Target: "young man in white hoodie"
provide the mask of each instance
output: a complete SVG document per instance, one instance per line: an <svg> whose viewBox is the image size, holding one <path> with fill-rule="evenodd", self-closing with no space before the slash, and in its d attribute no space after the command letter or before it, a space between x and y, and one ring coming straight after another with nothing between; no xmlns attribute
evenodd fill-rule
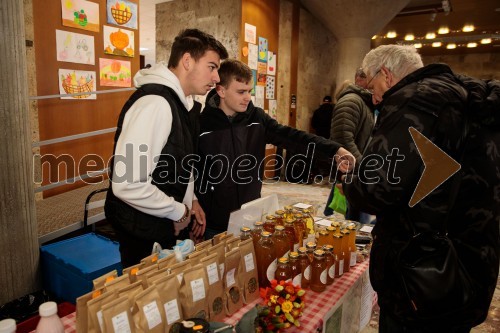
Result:
<svg viewBox="0 0 500 333"><path fill-rule="evenodd" d="M228 53L224 46L212 36L196 29L188 29L181 32L174 40L168 65L161 63L140 71L134 76L134 83L138 89L130 98L124 106L118 120L113 161L110 167L111 180L105 206L106 216L113 226L120 244L120 250L123 268L133 265L151 253L154 242L158 242L164 248L171 248L175 243L179 233L187 227L193 214L194 223L191 230L195 236L203 235L205 228L205 215L194 195L192 164L195 158L197 137L198 137L200 104L193 100L192 95L204 95L220 81L218 70L221 59L227 59Z"/></svg>

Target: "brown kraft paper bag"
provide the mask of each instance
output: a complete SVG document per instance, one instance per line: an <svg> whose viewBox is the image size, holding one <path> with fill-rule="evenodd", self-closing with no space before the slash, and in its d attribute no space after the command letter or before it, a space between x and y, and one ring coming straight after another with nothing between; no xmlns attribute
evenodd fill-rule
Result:
<svg viewBox="0 0 500 333"><path fill-rule="evenodd" d="M157 288L153 285L137 295L136 294L133 316L137 333L147 332L156 333L165 333L165 321L166 323L164 308L161 301Z"/></svg>
<svg viewBox="0 0 500 333"><path fill-rule="evenodd" d="M158 269L160 270L166 267L169 267L177 263L176 258L174 253L171 254L158 260Z"/></svg>
<svg viewBox="0 0 500 333"><path fill-rule="evenodd" d="M94 290L77 298L76 301L76 328L77 332L88 332L88 307L87 303L91 300L100 296L104 292L104 288Z"/></svg>
<svg viewBox="0 0 500 333"><path fill-rule="evenodd" d="M148 285L148 286L152 286L156 280L157 280L164 277L165 276L169 275L169 269L170 268L166 267L162 269L157 271L153 271L146 274L146 278Z"/></svg>
<svg viewBox="0 0 500 333"><path fill-rule="evenodd" d="M182 301L181 306L184 318L196 318L207 319L208 315L207 310L208 310L207 299L207 291L208 283L207 283L203 266L199 264L184 271L183 280L180 289L180 298Z"/></svg>
<svg viewBox="0 0 500 333"><path fill-rule="evenodd" d="M137 281L141 281L143 285L143 288L146 289L148 288L147 278L147 274L151 272L155 272L158 270L158 266L156 265L152 266L146 266L141 269L137 271L136 276Z"/></svg>
<svg viewBox="0 0 500 333"><path fill-rule="evenodd" d="M134 322L130 309L128 299L125 295L108 303L102 306L102 314L105 330L106 333L136 333Z"/></svg>
<svg viewBox="0 0 500 333"><path fill-rule="evenodd" d="M229 252L235 248L238 247L239 241L240 243L240 238L238 237L233 237L226 239L226 252Z"/></svg>
<svg viewBox="0 0 500 333"><path fill-rule="evenodd" d="M256 262L255 250L254 249L253 240L250 238L239 243L240 257L241 257L240 262L239 281L239 285L242 291L243 295L243 300L245 304L251 303L253 301L260 298L259 290L258 277Z"/></svg>
<svg viewBox="0 0 500 333"><path fill-rule="evenodd" d="M141 263L134 265L123 269L122 274L123 275L128 275L129 277L130 283L133 283L137 281L136 275L139 270L145 267L145 263Z"/></svg>
<svg viewBox="0 0 500 333"><path fill-rule="evenodd" d="M114 300L118 294L115 292L107 292L87 302L88 312L88 333L99 333L104 332L104 324L102 320L102 306L107 303Z"/></svg>
<svg viewBox="0 0 500 333"><path fill-rule="evenodd" d="M215 245L219 244L221 238L226 236L227 235L227 231L224 231L220 233L215 235L214 236L212 239L212 244Z"/></svg>
<svg viewBox="0 0 500 333"><path fill-rule="evenodd" d="M118 277L110 281L105 283L105 288L106 292L117 290L127 286L130 285L130 280L128 274L126 274Z"/></svg>
<svg viewBox="0 0 500 333"><path fill-rule="evenodd" d="M154 265L158 265L157 264L159 258L159 254L158 253L154 253L150 255L142 259L141 258L141 263L144 263L146 267Z"/></svg>
<svg viewBox="0 0 500 333"><path fill-rule="evenodd" d="M134 305L135 297L137 295L144 290L143 286L142 281L136 281L128 286L124 287L123 288L118 290L118 295L119 297L126 296L129 302L129 307L132 309Z"/></svg>
<svg viewBox="0 0 500 333"><path fill-rule="evenodd" d="M175 264L174 265L170 267L170 275L174 275L177 277L179 286L181 285L183 279L183 275L186 270L191 267L190 261L189 260L185 260L185 261Z"/></svg>
<svg viewBox="0 0 500 333"><path fill-rule="evenodd" d="M219 265L217 252L212 254L202 259L201 259L200 263L203 267L206 275L206 279L208 283L207 292L207 301L208 305L209 317L210 321L221 321L225 317L224 304L224 292L222 279L219 272Z"/></svg>
<svg viewBox="0 0 500 333"><path fill-rule="evenodd" d="M220 243L216 245L215 245L210 249L210 253L217 253L217 258L219 265L219 276L222 278L224 276L225 270L225 244L221 243Z"/></svg>
<svg viewBox="0 0 500 333"><path fill-rule="evenodd" d="M197 251L190 253L187 257L190 261L192 266L193 266L200 263L200 261L202 258L206 257L207 254L206 251Z"/></svg>
<svg viewBox="0 0 500 333"><path fill-rule="evenodd" d="M226 299L226 315L232 315L242 307L243 307L242 292L239 286L238 281L239 270L240 260L240 251L238 247L229 252L225 254L225 267L226 271L224 277L224 287Z"/></svg>
<svg viewBox="0 0 500 333"><path fill-rule="evenodd" d="M115 279L118 275L116 270L111 271L93 280L93 288L94 290L99 289L104 287L106 282L110 282Z"/></svg>
<svg viewBox="0 0 500 333"><path fill-rule="evenodd" d="M174 323L179 322L183 319L181 306L181 302L179 296L179 289L177 277L174 275L169 275L154 281L154 285L155 284L160 296L160 299L163 305L166 316L166 328L165 332L169 332Z"/></svg>
<svg viewBox="0 0 500 333"><path fill-rule="evenodd" d="M195 245L195 251L205 251L213 245L212 243L212 239L208 239L208 240L202 242Z"/></svg>

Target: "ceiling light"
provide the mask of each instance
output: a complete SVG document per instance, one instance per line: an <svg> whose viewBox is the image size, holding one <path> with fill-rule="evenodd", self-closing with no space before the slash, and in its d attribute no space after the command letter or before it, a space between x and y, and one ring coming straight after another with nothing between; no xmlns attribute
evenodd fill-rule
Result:
<svg viewBox="0 0 500 333"><path fill-rule="evenodd" d="M373 35L375 36L372 36L371 40L372 38L372 40L377 38L377 35Z"/></svg>
<svg viewBox="0 0 500 333"><path fill-rule="evenodd" d="M414 40L414 35L412 34L407 34L404 39L407 41L411 41Z"/></svg>
<svg viewBox="0 0 500 333"><path fill-rule="evenodd" d="M395 38L397 35L395 31L388 31L387 35L385 36L388 38Z"/></svg>
<svg viewBox="0 0 500 333"><path fill-rule="evenodd" d="M425 37L427 39L432 39L436 38L436 37L435 33L431 32L429 33L427 33Z"/></svg>
<svg viewBox="0 0 500 333"><path fill-rule="evenodd" d="M477 43L473 42L469 43L467 45L468 48L472 48L477 47Z"/></svg>
<svg viewBox="0 0 500 333"><path fill-rule="evenodd" d="M464 25L464 27L462 29L463 32L470 32L474 31L475 27L474 29L474 25L470 24L468 25Z"/></svg>
<svg viewBox="0 0 500 333"><path fill-rule="evenodd" d="M140 51L148 51L149 49L144 47L140 47Z"/></svg>
<svg viewBox="0 0 500 333"><path fill-rule="evenodd" d="M480 43L483 44L490 44L492 42L491 38L483 38L485 39L481 39Z"/></svg>
<svg viewBox="0 0 500 333"><path fill-rule="evenodd" d="M448 34L449 32L449 28L447 27L441 27L440 29L439 27L438 34Z"/></svg>
<svg viewBox="0 0 500 333"><path fill-rule="evenodd" d="M442 43L440 42L433 42L432 45L432 47L441 47Z"/></svg>
<svg viewBox="0 0 500 333"><path fill-rule="evenodd" d="M422 44L420 43L415 43L413 46L418 49L418 48L422 48Z"/></svg>
<svg viewBox="0 0 500 333"><path fill-rule="evenodd" d="M456 48L456 44L454 43L451 43L447 44L446 48L449 49L454 49Z"/></svg>

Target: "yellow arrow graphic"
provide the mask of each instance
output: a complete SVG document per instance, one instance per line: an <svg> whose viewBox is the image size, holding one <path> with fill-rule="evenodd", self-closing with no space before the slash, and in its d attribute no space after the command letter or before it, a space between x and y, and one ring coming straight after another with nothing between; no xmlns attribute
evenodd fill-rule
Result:
<svg viewBox="0 0 500 333"><path fill-rule="evenodd" d="M421 157L425 166L424 170L412 196L409 202L410 207L414 206L428 195L435 189L454 174L461 169L461 165L452 158L422 134L414 128L410 126L409 131Z"/></svg>

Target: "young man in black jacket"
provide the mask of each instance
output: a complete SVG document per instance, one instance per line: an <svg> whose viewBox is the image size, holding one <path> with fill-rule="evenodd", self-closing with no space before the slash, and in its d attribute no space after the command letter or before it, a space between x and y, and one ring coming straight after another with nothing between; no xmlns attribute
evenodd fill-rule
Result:
<svg viewBox="0 0 500 333"><path fill-rule="evenodd" d="M314 153L319 152L329 156L334 156L340 171L345 172L353 168L355 158L345 149L335 142L280 124L251 102L252 72L246 64L234 59L229 59L222 63L219 71L220 81L207 97L207 102L200 119L201 127L198 146L199 160L197 171L195 191L200 204L205 211L207 224L205 235L206 240L227 229L230 213L240 208L244 204L260 197L264 167L265 149L267 143L298 151L304 151L314 149Z"/></svg>

